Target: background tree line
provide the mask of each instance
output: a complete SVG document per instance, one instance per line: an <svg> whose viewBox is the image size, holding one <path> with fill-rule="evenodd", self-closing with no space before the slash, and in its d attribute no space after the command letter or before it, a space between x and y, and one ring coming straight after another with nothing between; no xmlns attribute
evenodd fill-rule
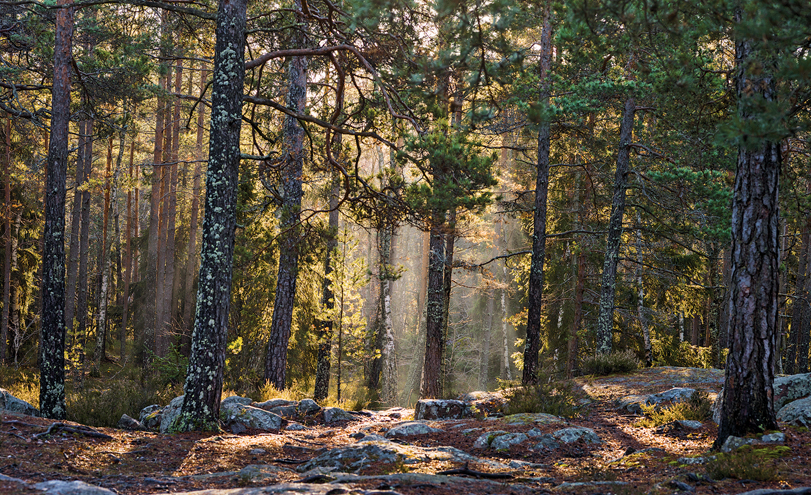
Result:
<svg viewBox="0 0 811 495"><path fill-rule="evenodd" d="M218 375L208 403L225 387L245 392L267 386L306 390L320 400L364 393L376 404L404 404L517 379L531 385L541 373L571 378L591 356L631 349L644 363L723 367L731 340L741 338L735 284L751 261L735 250L769 225L756 258L770 267L765 339L776 344L769 362L786 373L809 371L811 221L806 134L808 91L808 20L800 2L712 2L696 6L654 1L554 2L343 2L298 0L264 5L164 4L160 2L60 3L5 2L0 8L3 57L0 69L0 109L4 114L3 305L0 356L7 364L41 367L42 408L64 416L64 375L73 388L135 365L168 386L196 373ZM731 222L733 198L754 198L744 187L773 183L766 209L775 216L745 227ZM761 170L782 173L734 182L760 142L771 144Z"/></svg>

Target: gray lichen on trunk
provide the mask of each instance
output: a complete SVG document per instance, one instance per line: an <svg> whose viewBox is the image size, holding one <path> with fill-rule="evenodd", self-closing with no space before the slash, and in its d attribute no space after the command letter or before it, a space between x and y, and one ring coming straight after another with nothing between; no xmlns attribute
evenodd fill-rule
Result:
<svg viewBox="0 0 811 495"><path fill-rule="evenodd" d="M247 0L221 0L219 5L217 18L208 168L206 179L205 212L202 231L201 260L196 313L192 344L181 412L172 430L181 431L216 427L219 416L231 291L239 164L243 90L245 74L244 63Z"/></svg>

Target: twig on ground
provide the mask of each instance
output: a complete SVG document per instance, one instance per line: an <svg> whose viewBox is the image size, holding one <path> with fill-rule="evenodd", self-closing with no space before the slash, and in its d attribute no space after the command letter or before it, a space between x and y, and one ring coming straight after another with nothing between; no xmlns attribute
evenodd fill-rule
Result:
<svg viewBox="0 0 811 495"><path fill-rule="evenodd" d="M282 458L278 459L272 459L271 462L279 463L284 464L292 464L290 465L298 464L302 464L308 461L306 460L301 460L286 458Z"/></svg>

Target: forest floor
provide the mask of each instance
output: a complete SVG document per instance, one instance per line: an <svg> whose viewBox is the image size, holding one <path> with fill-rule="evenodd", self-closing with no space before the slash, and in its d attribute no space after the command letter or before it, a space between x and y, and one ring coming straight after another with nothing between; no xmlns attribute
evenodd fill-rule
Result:
<svg viewBox="0 0 811 495"><path fill-rule="evenodd" d="M94 429L113 438L102 439L61 431L39 436L52 424L51 420L5 414L0 425L0 474L26 481L25 485L0 476L0 494L42 493L32 485L47 480L78 480L124 494L180 493L207 490L206 494L229 493L362 493L395 494L487 493L664 494L668 493L735 494L758 489L788 489L811 485L811 433L805 428L783 427L788 448L773 458L754 459L773 470L766 481L734 478L710 479L705 465L682 463L685 457L707 455L718 431L712 420L695 430L678 429L672 425L656 428L641 428L638 417L618 410L614 401L622 396L663 391L680 385L718 393L724 372L681 368L655 368L628 375L576 380L577 386L590 401L579 417L566 421L567 425L592 428L603 441L595 446L577 443L547 452L532 451L530 441L505 451L474 448L474 441L484 431L526 432L530 426L505 424L497 420L453 420L428 422L443 432L405 437L397 442L422 447L452 446L485 461L470 464L434 461L383 466L373 463L353 475L300 473L296 468L326 450L358 443L358 436L383 433L394 424L411 418L378 415L337 427L310 425L307 430L271 432L162 434L104 428ZM473 476L435 475L454 468L483 473L510 475L508 479L478 479ZM518 460L520 468L496 471L487 460L503 464ZM562 425L531 425L547 433L560 429Z"/></svg>

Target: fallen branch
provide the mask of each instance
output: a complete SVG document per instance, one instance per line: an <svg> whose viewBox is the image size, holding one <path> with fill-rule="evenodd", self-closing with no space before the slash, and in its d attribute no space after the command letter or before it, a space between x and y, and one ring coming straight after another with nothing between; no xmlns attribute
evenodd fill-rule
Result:
<svg viewBox="0 0 811 495"><path fill-rule="evenodd" d="M461 468L457 468L435 473L438 475L469 475L477 478L496 479L509 479L513 478L513 475L506 473L491 473L478 471L469 469L468 462Z"/></svg>
<svg viewBox="0 0 811 495"><path fill-rule="evenodd" d="M61 430L65 432L78 434L94 438L98 438L108 440L113 440L113 437L96 431L86 427L86 429L72 427L60 422L57 422L50 425L50 426L45 432L33 435L34 438L38 438L49 435L55 431Z"/></svg>
<svg viewBox="0 0 811 495"><path fill-rule="evenodd" d="M14 436L26 442L30 442L31 441L27 439L21 435L18 434L13 432L8 432L2 431L2 433L3 433Z"/></svg>
<svg viewBox="0 0 811 495"><path fill-rule="evenodd" d="M35 424L27 423L17 420L5 420L1 422L3 423L1 424L7 424L24 426L38 428L44 428L44 426Z"/></svg>

